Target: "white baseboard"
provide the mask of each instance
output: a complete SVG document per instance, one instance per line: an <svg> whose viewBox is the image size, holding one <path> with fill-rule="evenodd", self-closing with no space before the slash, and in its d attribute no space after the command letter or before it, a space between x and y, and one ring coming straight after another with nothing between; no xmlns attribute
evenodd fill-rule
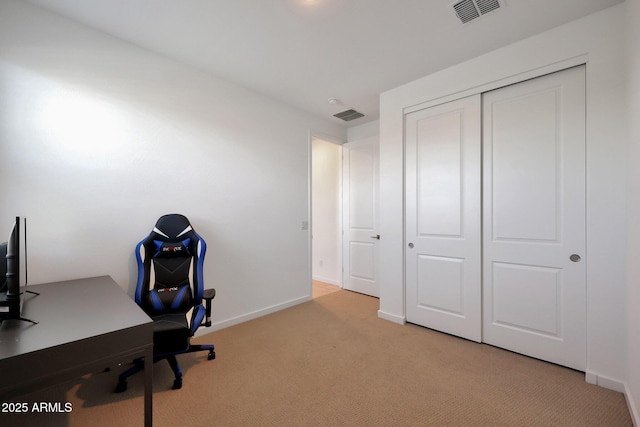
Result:
<svg viewBox="0 0 640 427"><path fill-rule="evenodd" d="M597 374L597 373L589 371L585 372L585 382L592 384L615 391L622 393L625 393L626 389L625 383L619 380Z"/></svg>
<svg viewBox="0 0 640 427"><path fill-rule="evenodd" d="M378 317L382 319L386 320L399 324L403 325L407 322L403 316L399 316L381 311L382 310L378 310Z"/></svg>
<svg viewBox="0 0 640 427"><path fill-rule="evenodd" d="M593 372L585 372L585 378L586 382L606 388L615 391L623 393L628 408L633 422L635 426L640 426L640 415L636 404L632 397L632 395L627 383L607 377L599 375Z"/></svg>
<svg viewBox="0 0 640 427"><path fill-rule="evenodd" d="M341 287L341 282L340 284L338 280L330 279L325 277L314 275L312 278L312 280L321 282Z"/></svg>
<svg viewBox="0 0 640 427"><path fill-rule="evenodd" d="M638 409L632 397L631 398L631 393L626 382L624 383L625 390L624 392L625 398L634 426L640 426L640 416L638 412Z"/></svg>
<svg viewBox="0 0 640 427"><path fill-rule="evenodd" d="M200 328L195 335L197 336L222 329L251 320L294 306L312 300L312 295L307 296L295 299L279 304L255 311L229 319L218 322L213 322L211 327L205 328Z"/></svg>

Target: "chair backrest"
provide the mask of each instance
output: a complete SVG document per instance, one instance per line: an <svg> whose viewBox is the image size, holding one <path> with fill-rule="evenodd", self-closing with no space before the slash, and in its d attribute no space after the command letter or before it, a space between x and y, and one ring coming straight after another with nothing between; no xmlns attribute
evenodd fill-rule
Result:
<svg viewBox="0 0 640 427"><path fill-rule="evenodd" d="M138 277L135 295L135 300L150 316L176 312L186 312L194 306L202 304L202 296L204 288L203 279L203 266L206 249L206 243L195 231L186 217L179 214L168 214L159 218L152 232L136 246L136 255L138 266Z"/></svg>
<svg viewBox="0 0 640 427"><path fill-rule="evenodd" d="M4 292L6 289L6 276L7 270L6 259L8 242L0 243L0 292Z"/></svg>

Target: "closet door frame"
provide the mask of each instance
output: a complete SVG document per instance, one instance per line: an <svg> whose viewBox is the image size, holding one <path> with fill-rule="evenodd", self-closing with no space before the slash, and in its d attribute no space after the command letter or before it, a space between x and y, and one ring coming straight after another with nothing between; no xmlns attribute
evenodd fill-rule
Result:
<svg viewBox="0 0 640 427"><path fill-rule="evenodd" d="M408 151L411 147L407 147L408 142L406 133L407 125L407 118L413 113L457 101L468 97L462 97L460 93L456 95L439 99L436 101L420 104L403 110L403 138L404 142L403 153L405 168L404 166L405 185L404 183L405 202L404 219L405 223L404 230L404 274L405 279L404 287L405 317L408 321L412 321L412 317L416 316L411 313L414 309L408 297L408 293L415 293L415 285L408 281L415 281L415 273L406 270L409 268L409 257L413 257L412 248L413 244L410 240L416 239L412 236L408 236L407 228L414 225L407 224L413 220L408 217L408 209L406 201L407 195L407 191L414 191L408 187L413 184L410 184L407 179ZM557 69L550 70L548 73L535 73L530 79L514 77L512 82L502 81L493 83L472 92L476 95L481 96L487 92L523 82L532 79L568 69L573 68L571 65ZM586 346L583 346L584 359L578 365L564 364L576 368L583 370L586 368ZM584 318L586 318L586 298L582 299ZM586 341L586 319L584 319L583 334L584 341ZM480 327L484 328L483 323L487 321L488 317L486 316L480 323ZM583 185L586 179L586 170L583 170ZM586 237L586 225L583 229L583 237ZM582 283L586 294L586 279ZM486 278L486 272L482 272L482 276ZM583 99L583 107L586 108L586 103ZM481 198L485 198L483 189ZM432 327L432 325L424 324L424 326ZM443 330L439 326L434 329ZM577 65L584 65L584 63L578 63ZM483 167L487 167L483 161ZM483 269L488 268L484 264ZM482 309L484 309L484 303L482 303ZM481 341L485 341L483 336ZM414 263L411 263L413 269ZM585 67L581 67L584 71ZM484 144L483 140L480 144ZM587 147L583 147L585 151ZM583 267L583 271L587 269ZM585 195L587 190L584 190ZM444 330L444 332L451 332Z"/></svg>

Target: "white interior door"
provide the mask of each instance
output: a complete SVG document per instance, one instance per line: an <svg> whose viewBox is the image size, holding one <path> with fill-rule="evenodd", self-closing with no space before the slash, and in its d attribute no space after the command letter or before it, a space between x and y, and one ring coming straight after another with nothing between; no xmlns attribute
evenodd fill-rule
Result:
<svg viewBox="0 0 640 427"><path fill-rule="evenodd" d="M481 203L480 199L481 185L480 95L476 95L405 115L406 173L406 312L407 321L479 342L481 338Z"/></svg>
<svg viewBox="0 0 640 427"><path fill-rule="evenodd" d="M585 214L585 86L584 67L578 67L486 93L483 98L483 259L484 305L483 340L490 344L584 371L586 366Z"/></svg>
<svg viewBox="0 0 640 427"><path fill-rule="evenodd" d="M349 290L377 297L379 296L379 287L377 279L378 251L378 242L380 238L377 227L379 167L379 142L377 138L371 138L344 144L343 151L343 288Z"/></svg>

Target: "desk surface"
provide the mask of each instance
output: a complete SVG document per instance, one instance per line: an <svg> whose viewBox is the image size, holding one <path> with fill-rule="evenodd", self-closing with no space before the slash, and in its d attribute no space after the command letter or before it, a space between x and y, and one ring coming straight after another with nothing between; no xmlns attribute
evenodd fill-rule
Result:
<svg viewBox="0 0 640 427"><path fill-rule="evenodd" d="M23 317L40 322L35 325L28 322L16 320L4 320L0 326L0 360L11 357L91 338L123 329L134 328L144 325L151 325L151 320L119 286L108 276L97 277L36 285L31 285L26 288L41 295L23 293Z"/></svg>
<svg viewBox="0 0 640 427"><path fill-rule="evenodd" d="M0 327L0 398L8 399L111 366L115 363L141 357L145 359L145 425L150 426L152 422L152 370L149 365L153 359L153 325L151 320L123 290L108 276L28 286L30 290L40 295L24 294L23 316L39 322L35 324L17 320L5 320Z"/></svg>

